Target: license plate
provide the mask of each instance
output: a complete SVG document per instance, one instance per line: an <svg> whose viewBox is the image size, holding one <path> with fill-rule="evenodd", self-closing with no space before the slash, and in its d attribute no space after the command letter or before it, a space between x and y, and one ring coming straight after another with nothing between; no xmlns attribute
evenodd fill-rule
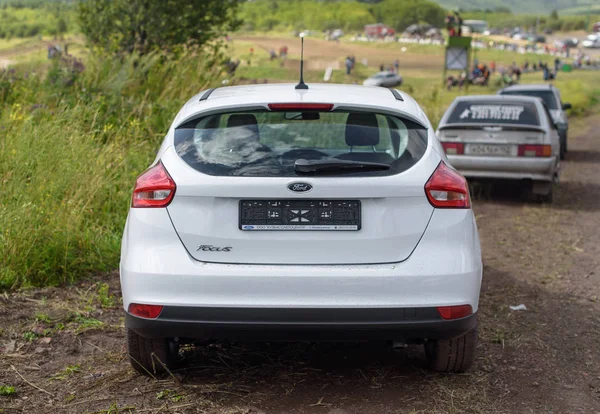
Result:
<svg viewBox="0 0 600 414"><path fill-rule="evenodd" d="M267 231L271 230L286 231L354 231L361 230L361 204L359 200L241 200L239 206L239 228L244 231Z"/></svg>
<svg viewBox="0 0 600 414"><path fill-rule="evenodd" d="M468 144L465 148L465 154L470 155L477 155L500 156L506 156L517 155L513 153L513 146L509 145L500 145L472 144Z"/></svg>

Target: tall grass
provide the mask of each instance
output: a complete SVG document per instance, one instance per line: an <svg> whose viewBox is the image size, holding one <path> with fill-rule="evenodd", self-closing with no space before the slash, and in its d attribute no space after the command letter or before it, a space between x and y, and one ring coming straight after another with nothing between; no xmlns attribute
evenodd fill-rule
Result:
<svg viewBox="0 0 600 414"><path fill-rule="evenodd" d="M61 284L72 281L84 274L117 268L120 238L135 177L148 166L174 114L189 97L218 80L220 74L213 55L208 53L189 53L176 61L163 61L160 56L132 57L119 61L91 57L83 73L70 62L56 63L45 76L35 73L0 73L0 180L3 193L0 203L0 288Z"/></svg>

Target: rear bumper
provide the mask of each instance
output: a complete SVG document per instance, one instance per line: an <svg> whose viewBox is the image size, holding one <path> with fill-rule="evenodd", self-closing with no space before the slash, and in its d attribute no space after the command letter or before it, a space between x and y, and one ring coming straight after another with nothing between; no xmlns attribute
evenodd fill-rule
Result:
<svg viewBox="0 0 600 414"><path fill-rule="evenodd" d="M557 160L555 156L542 158L512 157L496 157L457 155L447 155L448 159L452 166L458 170L467 178L487 178L514 179L518 180L525 179L544 181L553 181L556 171Z"/></svg>
<svg viewBox="0 0 600 414"><path fill-rule="evenodd" d="M477 312L482 273L481 254L476 224L471 210L436 210L420 242L408 259L400 263L361 265L255 265L203 263L191 258L176 235L165 209L131 209L123 238L120 270L123 305L126 311L130 303L153 304L170 307L237 308L269 308L273 309L316 308L359 308L363 309L386 308L420 308L469 304Z"/></svg>
<svg viewBox="0 0 600 414"><path fill-rule="evenodd" d="M126 313L126 325L140 335L149 338L173 337L195 339L270 340L344 341L359 340L398 340L449 339L457 337L474 328L477 322L477 314L454 320L443 320L435 308L375 308L368 309L352 308L348 309L328 308L226 308L204 307L165 307L157 319L145 319Z"/></svg>

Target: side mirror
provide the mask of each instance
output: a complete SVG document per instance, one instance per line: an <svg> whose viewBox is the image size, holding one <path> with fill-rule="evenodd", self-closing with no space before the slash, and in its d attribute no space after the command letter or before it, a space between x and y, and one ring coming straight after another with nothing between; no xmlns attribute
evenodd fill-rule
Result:
<svg viewBox="0 0 600 414"><path fill-rule="evenodd" d="M562 109L565 110L573 108L571 107L573 106L569 103L565 103L562 105Z"/></svg>

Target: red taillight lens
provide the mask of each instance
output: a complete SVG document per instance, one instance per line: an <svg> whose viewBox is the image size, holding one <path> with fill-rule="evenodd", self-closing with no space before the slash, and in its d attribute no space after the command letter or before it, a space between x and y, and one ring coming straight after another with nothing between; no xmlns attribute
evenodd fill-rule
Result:
<svg viewBox="0 0 600 414"><path fill-rule="evenodd" d="M428 181L425 186L425 192L430 203L437 208L470 208L470 201L468 184L465 178L455 170L447 166L444 162L440 163Z"/></svg>
<svg viewBox="0 0 600 414"><path fill-rule="evenodd" d="M456 306L450 306L438 307L437 309L442 319L447 320L457 319L462 318L468 316L472 314L472 307L469 305L460 305Z"/></svg>
<svg viewBox="0 0 600 414"><path fill-rule="evenodd" d="M133 315L145 318L151 319L155 319L159 316L163 309L163 306L159 305L151 305L143 304L131 303L128 308L128 312Z"/></svg>
<svg viewBox="0 0 600 414"><path fill-rule="evenodd" d="M550 157L552 154L552 150L550 145L518 145L518 156L533 157Z"/></svg>
<svg viewBox="0 0 600 414"><path fill-rule="evenodd" d="M137 178L135 187L133 192L132 207L137 208L156 208L165 207L172 201L176 188L176 184L166 170L161 162L147 170Z"/></svg>
<svg viewBox="0 0 600 414"><path fill-rule="evenodd" d="M269 109L272 111L331 111L335 105L331 104L310 103L279 103L275 104L268 104Z"/></svg>
<svg viewBox="0 0 600 414"><path fill-rule="evenodd" d="M464 154L464 144L462 143L450 142L442 142L442 145L446 154L451 155L460 155Z"/></svg>

